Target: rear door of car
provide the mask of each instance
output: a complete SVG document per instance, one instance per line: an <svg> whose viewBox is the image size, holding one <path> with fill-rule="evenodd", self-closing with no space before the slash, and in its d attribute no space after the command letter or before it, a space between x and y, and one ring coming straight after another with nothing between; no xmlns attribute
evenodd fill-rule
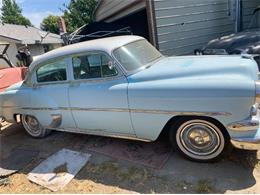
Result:
<svg viewBox="0 0 260 195"><path fill-rule="evenodd" d="M95 51L72 56L72 69L74 80L70 85L69 90L69 96L72 113L78 129L89 133L98 134L113 134L125 136L135 136L132 126L128 107L127 90L128 84L127 80L117 67L114 67L110 56L103 52Z"/></svg>
<svg viewBox="0 0 260 195"><path fill-rule="evenodd" d="M68 69L70 62L68 57L61 58L52 60L39 65L35 71L34 77L35 83L31 90L31 94L30 103L31 107L27 108L40 122L44 126L54 128L64 129L76 128L75 122L72 116L69 103L68 95L68 91L70 80L70 75ZM56 121L62 122L57 124Z"/></svg>

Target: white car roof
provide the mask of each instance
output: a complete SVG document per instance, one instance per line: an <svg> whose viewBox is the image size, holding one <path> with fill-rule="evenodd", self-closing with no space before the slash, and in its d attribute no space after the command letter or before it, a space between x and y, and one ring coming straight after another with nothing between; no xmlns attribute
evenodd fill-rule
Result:
<svg viewBox="0 0 260 195"><path fill-rule="evenodd" d="M87 41L62 47L51 51L39 56L34 60L30 66L30 70L31 70L38 64L50 59L56 58L61 56L84 52L89 51L103 51L109 53L107 54L111 54L113 50L126 44L139 40L144 39L143 37L130 35L127 35L123 36L118 36Z"/></svg>

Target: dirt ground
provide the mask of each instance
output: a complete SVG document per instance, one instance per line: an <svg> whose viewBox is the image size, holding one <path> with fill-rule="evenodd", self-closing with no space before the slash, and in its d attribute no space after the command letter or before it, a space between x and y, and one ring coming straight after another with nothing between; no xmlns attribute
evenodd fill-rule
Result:
<svg viewBox="0 0 260 195"><path fill-rule="evenodd" d="M52 132L52 134L44 139L33 139L26 134L21 126L13 125L0 132L0 147L1 160L5 159L14 148L31 149L39 151L39 155L18 172L6 178L0 187L0 193L53 193L49 190L30 182L27 178L27 174L42 161L52 154L63 148L66 148L93 154L91 159L67 186L56 193L260 193L260 152L235 150L227 157L216 163L195 163L184 159L175 152L172 153L170 158L162 169L153 169L131 162L115 159L96 153L91 152L82 146L85 140L95 138L93 136L56 132Z"/></svg>

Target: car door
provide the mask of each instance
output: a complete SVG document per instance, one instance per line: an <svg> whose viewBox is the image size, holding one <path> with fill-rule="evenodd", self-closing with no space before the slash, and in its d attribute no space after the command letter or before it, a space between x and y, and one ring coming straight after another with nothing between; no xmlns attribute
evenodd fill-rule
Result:
<svg viewBox="0 0 260 195"><path fill-rule="evenodd" d="M110 56L103 52L89 52L84 54L74 55L72 58L72 68L74 79L69 88L69 96L72 113L76 123L77 128L89 133L96 134L111 134L133 136L135 135L132 127L128 105L127 92L128 82L124 75L119 71L118 67L113 66Z"/></svg>
<svg viewBox="0 0 260 195"><path fill-rule="evenodd" d="M31 96L30 101L31 107L27 109L36 116L42 125L47 127L54 128L64 129L71 128L77 128L74 120L69 106L68 91L70 76L68 72L69 60L71 58L59 58L44 63L39 65L35 71L34 76L35 83L31 91Z"/></svg>

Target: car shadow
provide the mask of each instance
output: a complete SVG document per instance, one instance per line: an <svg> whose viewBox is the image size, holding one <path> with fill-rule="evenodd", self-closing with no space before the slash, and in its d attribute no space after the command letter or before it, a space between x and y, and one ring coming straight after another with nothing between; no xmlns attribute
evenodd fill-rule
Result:
<svg viewBox="0 0 260 195"><path fill-rule="evenodd" d="M231 154L215 163L199 163L188 161L175 152L171 152L170 157L162 168L152 168L136 162L132 162L115 158L96 152L91 151L85 143L90 141L94 142L100 137L94 136L57 132L52 132L51 135L43 139L34 139L27 135L21 126L17 125L13 125L0 132L0 160L1 168L8 169L17 169L17 162L20 160L14 160L18 155L14 155L17 150L21 152L26 151L30 159L20 168L19 172L27 174L41 162L54 153L64 148L75 150L92 154L91 159L74 178L76 182L82 182L88 180L110 186L115 186L123 189L140 193L222 193L232 191L237 191L247 189L255 185L256 181L253 173L256 166L258 164L257 153L253 151L234 150ZM129 141L133 145L137 145L141 142ZM120 142L120 139L111 139L115 142ZM9 165L6 159L11 159Z"/></svg>

